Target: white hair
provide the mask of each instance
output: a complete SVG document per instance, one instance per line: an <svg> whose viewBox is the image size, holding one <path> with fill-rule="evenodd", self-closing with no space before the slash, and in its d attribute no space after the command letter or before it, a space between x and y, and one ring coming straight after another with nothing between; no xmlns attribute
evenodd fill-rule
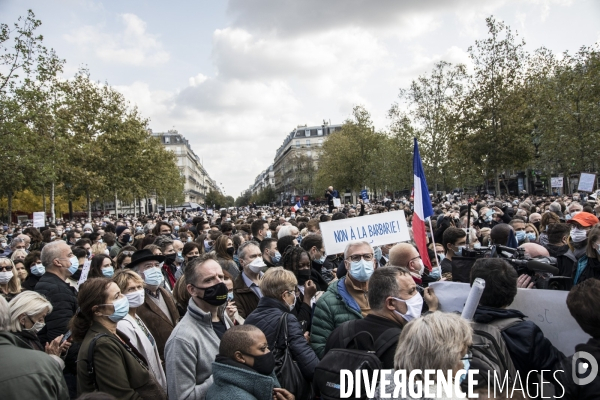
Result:
<svg viewBox="0 0 600 400"><path fill-rule="evenodd" d="M292 232L293 228L296 228L294 226L290 224L291 225L282 226L278 232L278 239L281 239L282 237L289 236L293 236Z"/></svg>
<svg viewBox="0 0 600 400"><path fill-rule="evenodd" d="M371 249L371 253L374 253L374 250L372 246L369 242L365 241L354 241L349 243L348 243L344 251L344 259L347 259L351 248L361 246L367 246Z"/></svg>
<svg viewBox="0 0 600 400"><path fill-rule="evenodd" d="M2 332L9 331L10 319L10 313L8 303L3 296L0 296L0 332Z"/></svg>
<svg viewBox="0 0 600 400"><path fill-rule="evenodd" d="M44 312L51 313L53 308L51 303L42 295L34 291L24 291L12 299L9 304L10 316L10 330L13 332L17 332L23 330L19 321L20 316L24 314L30 317L36 316Z"/></svg>
<svg viewBox="0 0 600 400"><path fill-rule="evenodd" d="M40 259L45 268L52 268L54 259L61 257L61 251L60 247L64 244L66 244L66 242L62 240L56 240L56 241L48 243L43 247L41 252Z"/></svg>

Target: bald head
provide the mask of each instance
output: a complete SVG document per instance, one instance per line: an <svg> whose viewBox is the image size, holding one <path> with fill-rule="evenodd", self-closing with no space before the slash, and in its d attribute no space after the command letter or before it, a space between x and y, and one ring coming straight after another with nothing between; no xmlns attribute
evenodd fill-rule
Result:
<svg viewBox="0 0 600 400"><path fill-rule="evenodd" d="M413 259L419 256L417 249L412 245L408 243L399 243L390 249L389 254L389 259L390 265L398 266L403 267L407 267L408 263Z"/></svg>

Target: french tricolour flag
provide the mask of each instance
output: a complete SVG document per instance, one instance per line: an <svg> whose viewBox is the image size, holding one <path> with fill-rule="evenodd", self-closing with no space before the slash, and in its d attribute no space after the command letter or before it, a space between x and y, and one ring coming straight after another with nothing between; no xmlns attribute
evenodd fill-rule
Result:
<svg viewBox="0 0 600 400"><path fill-rule="evenodd" d="M296 203L292 208L292 209L295 213L297 211L302 207L300 201Z"/></svg>
<svg viewBox="0 0 600 400"><path fill-rule="evenodd" d="M417 139L414 138L413 172L414 176L414 210L412 224L414 239L424 265L431 271L431 264L427 250L427 239L425 227L425 220L431 216L433 212L426 180L419 151Z"/></svg>

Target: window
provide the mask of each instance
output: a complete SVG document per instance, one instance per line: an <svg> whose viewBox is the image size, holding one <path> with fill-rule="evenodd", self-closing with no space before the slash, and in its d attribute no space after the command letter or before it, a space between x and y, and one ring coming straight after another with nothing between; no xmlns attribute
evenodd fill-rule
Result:
<svg viewBox="0 0 600 400"><path fill-rule="evenodd" d="M300 140L296 140L296 142L295 143L297 148L301 147L300 146Z"/></svg>
<svg viewBox="0 0 600 400"><path fill-rule="evenodd" d="M310 146L310 139L306 139L306 146Z"/></svg>
<svg viewBox="0 0 600 400"><path fill-rule="evenodd" d="M308 130L305 130L305 136L308 137L310 136L310 130L306 129Z"/></svg>
<svg viewBox="0 0 600 400"><path fill-rule="evenodd" d="M317 131L317 135L320 136L324 135L323 134L323 130L322 129L318 129Z"/></svg>
<svg viewBox="0 0 600 400"><path fill-rule="evenodd" d="M169 144L170 142L170 137L166 136L164 138L164 142L165 144Z"/></svg>

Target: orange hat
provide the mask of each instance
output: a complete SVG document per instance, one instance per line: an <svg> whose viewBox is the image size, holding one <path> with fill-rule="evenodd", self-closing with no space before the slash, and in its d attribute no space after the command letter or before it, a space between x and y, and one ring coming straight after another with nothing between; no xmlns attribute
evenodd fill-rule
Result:
<svg viewBox="0 0 600 400"><path fill-rule="evenodd" d="M579 212L571 219L567 221L568 223L575 222L579 223L581 226L586 227L592 226L599 223L600 221L597 217L590 213L586 212Z"/></svg>

